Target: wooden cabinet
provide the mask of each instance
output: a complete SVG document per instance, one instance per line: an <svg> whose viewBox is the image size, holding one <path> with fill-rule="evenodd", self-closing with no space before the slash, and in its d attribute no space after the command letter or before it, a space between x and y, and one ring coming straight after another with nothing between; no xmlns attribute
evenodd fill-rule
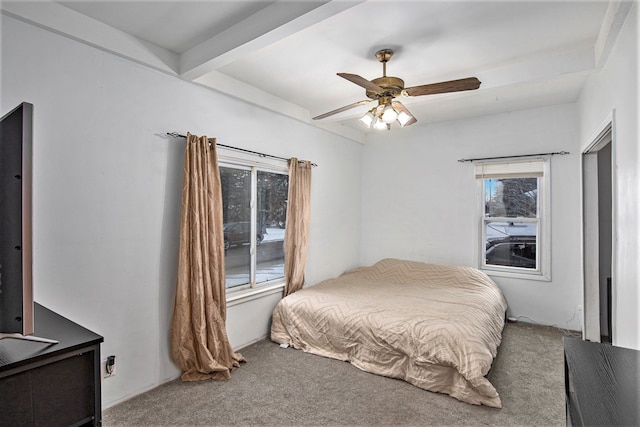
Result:
<svg viewBox="0 0 640 427"><path fill-rule="evenodd" d="M566 337L564 343L565 381L567 425L597 425L608 426L621 425L636 426L640 425L640 351Z"/></svg>
<svg viewBox="0 0 640 427"><path fill-rule="evenodd" d="M0 340L0 425L23 426L40 426L101 425L100 348L102 337L61 316L37 304L35 304L35 331L34 335L59 341L57 345L8 339Z"/></svg>

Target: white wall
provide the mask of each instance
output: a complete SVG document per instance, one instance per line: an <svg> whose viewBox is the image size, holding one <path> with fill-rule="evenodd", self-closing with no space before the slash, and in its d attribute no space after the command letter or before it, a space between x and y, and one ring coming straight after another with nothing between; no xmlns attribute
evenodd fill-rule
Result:
<svg viewBox="0 0 640 427"><path fill-rule="evenodd" d="M579 100L580 143L583 149L591 142L602 125L615 109L614 132L614 159L616 167L616 182L614 190L614 219L617 229L614 236L614 249L616 261L613 267L613 329L614 345L640 349L640 319L638 315L640 304L640 264L639 260L640 248L640 158L638 124L638 102L640 98L638 82L638 24L637 3L634 3L628 15L609 58L602 70L589 78Z"/></svg>
<svg viewBox="0 0 640 427"><path fill-rule="evenodd" d="M105 337L101 355L117 355L117 376L103 381L103 403L105 407L176 377L179 372L169 358L168 337L172 313L176 273L183 144L165 137L167 131L189 132L218 138L218 142L286 157L294 156L320 164L313 172L312 189L311 237L307 273L310 284L359 265L361 145L293 120L141 66L2 15L1 115L25 100L34 104L34 287L36 301ZM237 347L266 335L273 305L279 298L273 296L228 308L228 327L231 343ZM243 314L250 312L252 317L248 323Z"/></svg>
<svg viewBox="0 0 640 427"><path fill-rule="evenodd" d="M493 277L503 290L509 306L509 315L527 317L536 322L578 330L582 328L578 315L574 315L577 305L581 304L579 167L577 110L575 104L568 104L403 129L390 133L384 132L373 134L368 139L363 155L362 262L367 265L386 257L404 258L436 263L477 266L478 252L478 194L472 163L459 163L457 159L466 158L569 151L571 155L551 157L551 180L552 282Z"/></svg>

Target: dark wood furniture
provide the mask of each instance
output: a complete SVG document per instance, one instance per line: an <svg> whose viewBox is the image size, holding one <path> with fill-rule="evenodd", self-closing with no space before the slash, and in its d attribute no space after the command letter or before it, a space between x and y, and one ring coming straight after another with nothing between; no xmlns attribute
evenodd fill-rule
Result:
<svg viewBox="0 0 640 427"><path fill-rule="evenodd" d="M35 304L35 331L34 335L59 341L57 345L9 339L0 340L0 426L56 426L101 425L100 345L104 338L38 304Z"/></svg>
<svg viewBox="0 0 640 427"><path fill-rule="evenodd" d="M595 343L576 338L564 337L565 384L567 425L640 426L640 352L607 344Z"/></svg>

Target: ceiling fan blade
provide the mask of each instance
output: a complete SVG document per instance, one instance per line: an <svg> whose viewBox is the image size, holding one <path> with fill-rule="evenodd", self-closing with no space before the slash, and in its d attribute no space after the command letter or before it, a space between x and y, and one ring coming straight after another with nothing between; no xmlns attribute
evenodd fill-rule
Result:
<svg viewBox="0 0 640 427"><path fill-rule="evenodd" d="M409 96L418 96L436 94L454 92L472 90L478 89L481 83L476 77L471 77L462 79L423 85L406 88L405 91Z"/></svg>
<svg viewBox="0 0 640 427"><path fill-rule="evenodd" d="M410 116L410 119L403 125L401 124L402 128L413 124L417 122L417 119L410 112L401 102L397 101L393 101L392 106L395 110L399 112L403 112L409 116Z"/></svg>
<svg viewBox="0 0 640 427"><path fill-rule="evenodd" d="M337 73L337 75L358 85L370 91L374 91L375 92L379 91L383 91L384 89L376 84L358 75L346 73Z"/></svg>
<svg viewBox="0 0 640 427"><path fill-rule="evenodd" d="M314 119L312 120L319 120L350 109L361 105L364 105L373 101L373 100L369 99L368 100L364 100L353 103L331 111L320 115L312 118Z"/></svg>

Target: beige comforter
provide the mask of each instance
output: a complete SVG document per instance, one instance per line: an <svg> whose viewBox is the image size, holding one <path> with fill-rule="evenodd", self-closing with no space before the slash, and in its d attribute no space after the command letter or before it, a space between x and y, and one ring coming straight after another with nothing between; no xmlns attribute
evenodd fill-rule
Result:
<svg viewBox="0 0 640 427"><path fill-rule="evenodd" d="M286 343L310 353L346 361L365 371L385 376L402 379L423 389L448 394L464 402L501 408L500 396L486 377L500 344L507 305L499 288L488 276L474 268L438 265L403 260L385 259L369 267L362 268L299 291L281 300L274 310L270 339L281 344Z"/></svg>

